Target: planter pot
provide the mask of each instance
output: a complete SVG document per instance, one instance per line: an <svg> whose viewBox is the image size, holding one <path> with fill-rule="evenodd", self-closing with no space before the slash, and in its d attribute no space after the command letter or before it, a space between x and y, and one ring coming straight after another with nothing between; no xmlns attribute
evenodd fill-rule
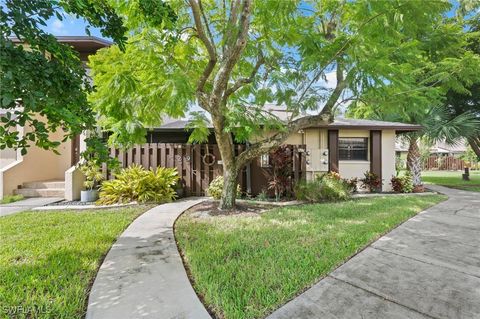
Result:
<svg viewBox="0 0 480 319"><path fill-rule="evenodd" d="M98 198L98 191L96 190L87 190L85 191L81 191L81 202L95 202Z"/></svg>

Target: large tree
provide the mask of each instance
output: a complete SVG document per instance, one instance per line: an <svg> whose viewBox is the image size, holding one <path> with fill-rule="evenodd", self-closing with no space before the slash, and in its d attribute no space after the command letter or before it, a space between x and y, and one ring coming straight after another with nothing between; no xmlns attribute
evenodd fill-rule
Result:
<svg viewBox="0 0 480 319"><path fill-rule="evenodd" d="M409 145L407 160L408 169L412 172L414 185L421 185L421 158L418 144L421 138L427 143L432 143L441 140L451 144L460 142L462 138L468 139L474 146L480 134L480 112L477 105L474 101L478 94L476 90L480 84L480 55L472 49L478 41L478 34L464 26L479 18L475 14L478 3L464 1L457 9L457 14L453 16L446 15L437 21L432 33L424 34L420 48L423 52L416 63L417 67L411 78L419 86L412 89L390 84L377 88L367 88L363 90L361 100L357 100L349 106L350 115L356 117L390 120L423 125L423 131L403 135ZM411 93L415 92L422 92L423 100L419 100Z"/></svg>
<svg viewBox="0 0 480 319"><path fill-rule="evenodd" d="M122 46L125 32L122 21L105 0L5 0L0 6L0 109L4 109L0 114L0 149L9 148L21 149L22 155L26 153L29 146L33 144L44 149L55 149L61 142L51 140L50 133L59 130L64 131L64 141L84 130L96 127L95 115L87 101L87 92L91 91L91 87L77 53L67 45L58 42L54 36L45 31L46 21L53 17L61 19L67 14L84 18L91 26L100 28L104 36L113 38ZM13 36L22 41L23 45L15 45L12 40ZM22 136L17 130L17 126L28 128Z"/></svg>
<svg viewBox="0 0 480 319"><path fill-rule="evenodd" d="M478 81L472 81L465 90L458 91L458 90L451 89L447 92L444 104L448 111L450 118L453 118L464 113L469 113L473 114L480 119L480 80ZM470 2L461 2L456 18L459 24L462 25L463 29L468 40L464 49L472 52L477 55L480 55L480 4L477 0ZM470 134L467 138L469 143L476 155L480 158L480 132L475 135ZM473 10L474 14L471 13Z"/></svg>
<svg viewBox="0 0 480 319"><path fill-rule="evenodd" d="M249 0L213 1L190 0L186 1L137 0L128 2L114 1L116 9L126 22L129 37L125 53L115 46L100 51L91 60L96 91L90 97L101 117L104 128L112 132L111 141L125 146L132 142L139 142L145 137L145 128L160 124L163 115L182 116L194 105L202 109L192 114L196 128L192 136L198 141L205 139L207 117L211 119L223 163L224 186L220 207L227 209L234 207L237 175L242 167L252 159L280 145L292 133L309 126L332 121L335 110L345 101L361 98L364 90L388 86L411 91L410 97L421 107L428 101L440 99L440 94L426 83L417 83L415 75L423 65L417 62L426 54L421 44L428 34L434 33L440 41L451 32L444 34L435 31L436 24L450 8L448 1L429 1L428 6L422 1L403 0L387 1L348 1L328 0L306 1ZM289 113L288 119L280 119L262 108L267 101L285 106ZM250 147L236 156L234 149L235 138L239 142L250 141ZM332 83L325 83L332 74L335 79ZM307 110L310 116L298 117Z"/></svg>

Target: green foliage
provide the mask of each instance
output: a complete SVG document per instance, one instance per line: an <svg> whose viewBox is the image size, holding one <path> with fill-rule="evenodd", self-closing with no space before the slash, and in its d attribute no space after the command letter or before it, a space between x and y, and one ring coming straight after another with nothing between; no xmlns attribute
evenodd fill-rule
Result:
<svg viewBox="0 0 480 319"><path fill-rule="evenodd" d="M4 196L3 199L0 200L0 204L6 204L22 200L24 199L24 196L22 195L6 195L8 196Z"/></svg>
<svg viewBox="0 0 480 319"><path fill-rule="evenodd" d="M256 196L254 200L259 201L268 201L269 197L267 191L264 189L262 189L260 193Z"/></svg>
<svg viewBox="0 0 480 319"><path fill-rule="evenodd" d="M410 193L413 191L414 187L411 173L408 171L402 176L392 176L391 180L391 184L393 189L395 192L406 193Z"/></svg>
<svg viewBox="0 0 480 319"><path fill-rule="evenodd" d="M67 45L59 43L54 36L44 31L45 21L54 16L61 20L65 13L84 18L91 26L100 28L103 34L114 39L123 47L125 29L122 25L122 21L105 0L5 0L0 8L0 100L0 108L7 111L5 115L0 115L0 149L9 148L19 148L24 155L29 146L33 144L44 149L54 149L61 143L51 139L49 133L58 131L64 132L63 141L74 136L82 131L94 127L95 117L87 101L85 92L91 91L91 86L76 52ZM14 36L29 46L14 45L10 37ZM21 136L16 130L17 126L30 128Z"/></svg>
<svg viewBox="0 0 480 319"><path fill-rule="evenodd" d="M80 154L81 158L86 161L93 161L97 166L101 166L105 163L109 170L114 171L118 169L120 163L117 158L110 157L110 151L108 147L105 139L100 136L96 134L90 134L85 140L86 150Z"/></svg>
<svg viewBox="0 0 480 319"><path fill-rule="evenodd" d="M460 158L466 162L469 167L475 168L477 167L479 162L480 162L480 156L477 156L477 155L473 150L471 146L470 146L466 149L465 153L460 156Z"/></svg>
<svg viewBox="0 0 480 319"><path fill-rule="evenodd" d="M193 129L189 137L188 143L204 143L208 142L208 137L210 134L210 130L208 126L209 125L209 121L204 112L191 112L190 115L191 117L189 123L187 124L186 129Z"/></svg>
<svg viewBox="0 0 480 319"><path fill-rule="evenodd" d="M212 180L206 191L208 195L213 197L215 200L219 200L221 197L223 189L224 181L223 176L217 176L216 178ZM237 195L235 196L240 197L241 195L241 189L240 185L237 185Z"/></svg>
<svg viewBox="0 0 480 319"><path fill-rule="evenodd" d="M85 178L84 187L89 190L93 190L96 186L97 188L99 184L104 178L101 168L101 166L97 164L94 160L88 160L80 164L80 171L84 174Z"/></svg>
<svg viewBox="0 0 480 319"><path fill-rule="evenodd" d="M339 177L339 175L335 173L330 173L319 176L317 176L311 181L303 181L296 184L295 189L295 194L297 199L312 202L317 202L338 201L347 200L350 196L351 189L347 183Z"/></svg>
<svg viewBox="0 0 480 319"><path fill-rule="evenodd" d="M327 103L328 113L333 114L341 101L326 81L332 73L344 74L344 80L338 91L350 90L353 99L369 98L388 101L391 105L398 105L397 95L391 92L409 91L410 101L417 101L412 108L432 104L439 100L441 94L426 81L418 83L419 74L428 73L429 79L438 79L440 75L466 73L477 60L473 55L463 64L456 60L446 62L439 68L426 64L426 54L437 50L460 46L464 41L457 36L463 31L455 26L439 27L442 15L452 7L447 1L435 1L426 6L420 1L345 1L327 0L306 2L294 1L254 1L252 8L245 47L230 72L226 72L225 90L232 89L229 93L211 99L215 87L220 81L221 62L227 59L239 30L239 17L229 19L231 2L205 1L200 5L204 35L211 43L217 59L213 60L193 20L192 9L187 1L137 1L112 1L118 13L122 16L129 31L129 40L124 52L115 46L102 50L91 58L92 73L97 90L89 96L97 111L103 115L103 125L114 132L110 140L122 145L142 141L145 127L159 124L163 115L178 117L184 116L192 105L199 105L207 112L221 115L222 132L233 132L237 141L246 141L273 129L279 131L288 129L288 120L280 120L277 115L264 109L265 102L283 105L295 116L307 110L321 111L318 106ZM206 132L203 121L196 121L200 130L192 134L191 141L204 139ZM203 88L198 86L205 73L207 77ZM205 71L209 63L214 63L211 73ZM219 104L212 109L208 106L216 100Z"/></svg>
<svg viewBox="0 0 480 319"><path fill-rule="evenodd" d="M159 203L170 202L176 198L176 194L174 188L179 178L177 170L173 168L158 167L154 169L147 170L139 165L134 164L128 168L122 169L119 173L115 174L115 179L103 182L100 190L98 203L102 204L129 203L127 202L137 201L141 203L148 202L154 202Z"/></svg>
<svg viewBox="0 0 480 319"><path fill-rule="evenodd" d="M381 190L382 182L382 181L378 175L372 172L368 171L364 173L364 178L360 179L361 182L363 187L365 187L368 191L372 192Z"/></svg>

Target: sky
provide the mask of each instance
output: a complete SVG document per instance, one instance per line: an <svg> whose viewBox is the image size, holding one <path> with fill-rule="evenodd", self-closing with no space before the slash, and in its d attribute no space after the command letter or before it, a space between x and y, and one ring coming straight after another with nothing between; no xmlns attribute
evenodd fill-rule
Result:
<svg viewBox="0 0 480 319"><path fill-rule="evenodd" d="M57 36L76 36L87 35L85 29L88 24L82 19L77 19L72 16L65 14L63 20L58 19L57 17L53 17L48 20L46 28L44 26L45 31ZM98 28L91 27L90 30L91 35L96 37L105 38L101 34Z"/></svg>

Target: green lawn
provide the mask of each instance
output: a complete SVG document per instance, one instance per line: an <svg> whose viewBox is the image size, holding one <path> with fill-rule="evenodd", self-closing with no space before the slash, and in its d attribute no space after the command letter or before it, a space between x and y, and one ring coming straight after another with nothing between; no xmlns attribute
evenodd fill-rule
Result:
<svg viewBox="0 0 480 319"><path fill-rule="evenodd" d="M194 279L194 287L203 298L208 307L215 312L218 318L262 318L317 281L350 257L383 234L424 209L445 199L439 195L425 196L395 196L352 200L340 203L329 203L279 208L274 209L259 216L220 216L199 218L189 214L182 215L176 223L176 237Z"/></svg>
<svg viewBox="0 0 480 319"><path fill-rule="evenodd" d="M24 199L24 196L22 195L7 195L2 199L0 200L0 204L7 204L22 200Z"/></svg>
<svg viewBox="0 0 480 319"><path fill-rule="evenodd" d="M472 191L480 192L480 171L470 171L470 181L463 181L462 178L463 171L423 171L422 174L422 180L427 184L435 184L454 188Z"/></svg>
<svg viewBox="0 0 480 319"><path fill-rule="evenodd" d="M138 216L147 209L146 205L141 207L91 211L58 211L26 212L0 218L0 318L84 318L89 288L95 276L102 259L121 232Z"/></svg>

